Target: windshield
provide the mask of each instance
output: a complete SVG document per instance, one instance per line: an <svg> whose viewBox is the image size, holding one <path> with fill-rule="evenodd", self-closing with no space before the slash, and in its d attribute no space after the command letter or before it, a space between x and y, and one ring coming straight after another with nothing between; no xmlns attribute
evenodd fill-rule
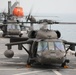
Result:
<svg viewBox="0 0 76 75"><path fill-rule="evenodd" d="M10 29L16 29L20 30L20 26L19 25L15 25L12 24L8 25L7 26L8 31Z"/></svg>
<svg viewBox="0 0 76 75"><path fill-rule="evenodd" d="M48 48L48 42L42 41L41 40L38 44L38 51L45 50L49 49Z"/></svg>
<svg viewBox="0 0 76 75"><path fill-rule="evenodd" d="M64 50L64 46L62 42L60 41L54 41L56 42L52 41L54 42L50 41L52 42L45 41L42 41L38 42L38 49L37 47L38 51L39 51L43 50L41 51L49 50Z"/></svg>
<svg viewBox="0 0 76 75"><path fill-rule="evenodd" d="M62 42L56 41L58 42L53 43L55 44L55 49L58 50L64 50L64 46Z"/></svg>

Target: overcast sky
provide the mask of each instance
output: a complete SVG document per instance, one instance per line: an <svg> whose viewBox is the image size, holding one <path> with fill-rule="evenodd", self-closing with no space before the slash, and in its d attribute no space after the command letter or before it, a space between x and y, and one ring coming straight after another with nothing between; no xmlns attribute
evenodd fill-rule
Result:
<svg viewBox="0 0 76 75"><path fill-rule="evenodd" d="M76 14L76 0L10 0L12 3L12 5L15 1L19 1L20 3L20 7L21 5L24 9L24 12L28 13L28 11L29 13L32 8L32 12L35 13L66 13L71 14L69 13L74 14ZM0 0L0 11L5 11L3 10L7 11L8 7L8 2L9 0Z"/></svg>

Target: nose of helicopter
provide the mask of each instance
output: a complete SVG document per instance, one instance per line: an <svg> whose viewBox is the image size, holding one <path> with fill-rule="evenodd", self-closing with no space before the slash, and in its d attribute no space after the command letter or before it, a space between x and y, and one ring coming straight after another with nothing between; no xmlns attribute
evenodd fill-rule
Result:
<svg viewBox="0 0 76 75"><path fill-rule="evenodd" d="M41 61L39 62L46 64L52 64L56 63L59 64L63 63L65 58L64 53L61 53L53 51L44 51L42 54L41 59L40 57ZM58 53L59 53L59 54L58 55Z"/></svg>

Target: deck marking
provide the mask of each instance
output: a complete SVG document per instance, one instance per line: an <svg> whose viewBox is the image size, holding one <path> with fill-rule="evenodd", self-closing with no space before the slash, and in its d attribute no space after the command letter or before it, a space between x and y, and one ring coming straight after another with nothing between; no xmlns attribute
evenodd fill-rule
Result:
<svg viewBox="0 0 76 75"><path fill-rule="evenodd" d="M10 69L5 68L7 69L0 69L0 71L5 70L3 71L8 71L11 70L9 71L16 70L18 71L19 70L30 70L28 69L23 68L25 69L19 69L21 68L17 69L8 68Z"/></svg>
<svg viewBox="0 0 76 75"><path fill-rule="evenodd" d="M51 70L57 75L63 75L61 73L56 70Z"/></svg>
<svg viewBox="0 0 76 75"><path fill-rule="evenodd" d="M18 63L20 62L17 63L13 62L7 62L9 61L3 62L5 61L0 61L0 64L7 64L18 65L26 65L26 63L22 62Z"/></svg>
<svg viewBox="0 0 76 75"><path fill-rule="evenodd" d="M43 71L32 71L30 72L21 73L17 74L12 74L15 75L23 75L35 73L41 72Z"/></svg>

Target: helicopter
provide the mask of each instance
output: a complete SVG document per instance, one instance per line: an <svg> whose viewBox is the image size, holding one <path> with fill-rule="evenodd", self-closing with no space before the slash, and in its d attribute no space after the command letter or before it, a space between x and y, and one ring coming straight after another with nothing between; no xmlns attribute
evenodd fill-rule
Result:
<svg viewBox="0 0 76 75"><path fill-rule="evenodd" d="M23 12L23 8L18 6L19 2L16 1L13 5L11 5L11 1L8 1L8 12L7 14L4 10L1 14L0 12L0 28L2 32L2 37L9 36L19 35L20 38L22 35L21 31L24 26L25 25L21 24L18 23L20 18L23 18L24 13ZM10 23L6 23L8 22L12 22ZM17 22L16 23L12 23L13 22Z"/></svg>
<svg viewBox="0 0 76 75"><path fill-rule="evenodd" d="M18 49L20 50L24 49L27 53L28 54L27 65L33 65L34 63L47 64L58 64L62 66L62 67L66 66L66 63L69 63L69 59L66 58L68 50L70 49L74 51L75 51L75 49L76 43L72 42L69 42L65 40L61 39L60 40L61 35L60 31L57 30L47 29L47 25L58 24L76 24L76 23L63 22L59 22L51 20L45 19L43 19L38 21L34 20L32 21L31 19L30 22L26 21L28 22L24 22L24 23L28 23L32 24L33 26L33 24L44 25L38 30L32 30L28 32L28 37L27 39L22 37L21 38L19 37L14 38L10 38L10 43L5 44L7 47L7 49L4 53L4 55L8 58L12 58L14 56L14 52L10 49L12 49L12 46L17 45L18 45ZM27 49L24 45L24 44L28 44L29 48ZM68 45L69 45L67 49L66 46ZM76 51L74 55L76 56Z"/></svg>

